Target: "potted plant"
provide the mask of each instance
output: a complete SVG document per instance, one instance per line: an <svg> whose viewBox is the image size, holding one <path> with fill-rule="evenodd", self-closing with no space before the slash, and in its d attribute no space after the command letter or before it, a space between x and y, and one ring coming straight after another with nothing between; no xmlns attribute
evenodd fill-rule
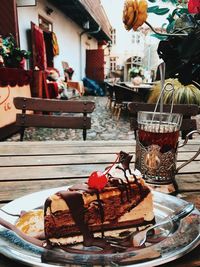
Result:
<svg viewBox="0 0 200 267"><path fill-rule="evenodd" d="M3 61L3 63L2 63L5 67L12 68L24 68L25 64L25 60L29 58L31 54L29 51L23 50L22 50L18 47L17 47L15 39L11 33L10 35L4 38L1 37L0 40L0 55Z"/></svg>
<svg viewBox="0 0 200 267"><path fill-rule="evenodd" d="M142 67L138 66L136 66L132 67L129 71L129 75L134 86L135 85L137 86L141 84L144 78L144 74L143 76L144 71Z"/></svg>
<svg viewBox="0 0 200 267"><path fill-rule="evenodd" d="M181 84L177 78L173 79L169 78L171 79L166 79L165 88L163 96L163 103L166 104L171 104L173 98L173 103L176 104L196 104L200 107L200 91L197 87L192 84L186 85ZM157 102L159 96L161 91L160 85L160 81L158 81L153 87L148 99L147 102L152 104Z"/></svg>

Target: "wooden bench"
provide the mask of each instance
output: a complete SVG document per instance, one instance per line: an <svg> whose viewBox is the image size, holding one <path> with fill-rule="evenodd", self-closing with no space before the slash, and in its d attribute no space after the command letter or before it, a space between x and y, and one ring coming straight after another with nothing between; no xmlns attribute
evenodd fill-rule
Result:
<svg viewBox="0 0 200 267"><path fill-rule="evenodd" d="M87 129L91 129L91 118L86 116L88 113L92 113L95 107L95 103L91 101L79 101L61 100L57 100L37 98L33 98L15 97L14 100L14 104L16 108L22 111L22 113L17 113L16 118L16 126L20 126L20 141L23 141L24 132L27 127L33 127L56 128L81 129L83 129L83 140L86 140ZM60 114L55 114L57 112ZM79 116L76 115L79 114Z"/></svg>
<svg viewBox="0 0 200 267"><path fill-rule="evenodd" d="M197 125L196 120L191 116L195 116L200 113L199 112L199 106L194 104L174 104L173 108L173 112L183 114L183 118L181 128L182 137L184 140L186 136L189 132L197 129ZM138 127L137 119L137 115L138 111L154 111L155 107L155 104L151 104L136 102L132 102L128 104L128 108L130 116L130 124L131 130L135 130L135 134ZM164 104L163 108L163 112L170 112L171 108L171 105Z"/></svg>

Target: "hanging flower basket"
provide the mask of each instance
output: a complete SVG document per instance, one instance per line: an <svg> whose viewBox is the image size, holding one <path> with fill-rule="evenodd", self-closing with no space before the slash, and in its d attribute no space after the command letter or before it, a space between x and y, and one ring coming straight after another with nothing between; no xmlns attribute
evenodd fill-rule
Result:
<svg viewBox="0 0 200 267"><path fill-rule="evenodd" d="M29 51L23 50L21 50L18 46L17 48L16 42L13 36L10 34L9 36L4 38L0 38L0 56L2 57L3 61L3 65L4 67L13 68L20 68L24 69L25 65L25 61L29 58L31 54Z"/></svg>

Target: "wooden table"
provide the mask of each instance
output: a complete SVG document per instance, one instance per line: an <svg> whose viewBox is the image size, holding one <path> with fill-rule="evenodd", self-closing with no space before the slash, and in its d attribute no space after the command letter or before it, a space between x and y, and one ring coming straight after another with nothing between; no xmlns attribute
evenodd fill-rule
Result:
<svg viewBox="0 0 200 267"><path fill-rule="evenodd" d="M145 89L149 89L149 91L152 87L153 86L149 84L145 84L135 85L131 82L125 82L124 85L131 89L137 91L135 92L139 92L139 90Z"/></svg>
<svg viewBox="0 0 200 267"><path fill-rule="evenodd" d="M67 87L73 89L78 91L76 92L78 92L80 96L84 95L85 91L84 85L82 81L67 81Z"/></svg>
<svg viewBox="0 0 200 267"><path fill-rule="evenodd" d="M61 141L49 142L0 142L0 207L14 199L30 193L46 189L73 184L86 180L89 174L93 171L98 170L103 171L106 166L114 161L116 154L121 150L128 152L134 155L135 151L135 145L134 141L68 141L65 142ZM194 203L199 210L200 208L200 155L196 160L184 167L176 177L179 188L179 192L178 196ZM191 252L179 259L161 266L165 267L195 267L200 266L200 245ZM190 140L188 145L179 150L178 161L179 165L193 155L200 145L200 140ZM24 265L20 263L16 263L0 255L0 267L23 267Z"/></svg>

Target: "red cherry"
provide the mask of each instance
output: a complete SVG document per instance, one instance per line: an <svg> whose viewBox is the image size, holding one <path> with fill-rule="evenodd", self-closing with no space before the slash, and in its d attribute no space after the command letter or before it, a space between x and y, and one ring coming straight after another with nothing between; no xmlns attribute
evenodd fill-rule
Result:
<svg viewBox="0 0 200 267"><path fill-rule="evenodd" d="M105 187L108 181L107 177L103 173L99 171L96 171L94 172L89 176L88 181L88 186L93 189L96 189L100 191L101 190Z"/></svg>

